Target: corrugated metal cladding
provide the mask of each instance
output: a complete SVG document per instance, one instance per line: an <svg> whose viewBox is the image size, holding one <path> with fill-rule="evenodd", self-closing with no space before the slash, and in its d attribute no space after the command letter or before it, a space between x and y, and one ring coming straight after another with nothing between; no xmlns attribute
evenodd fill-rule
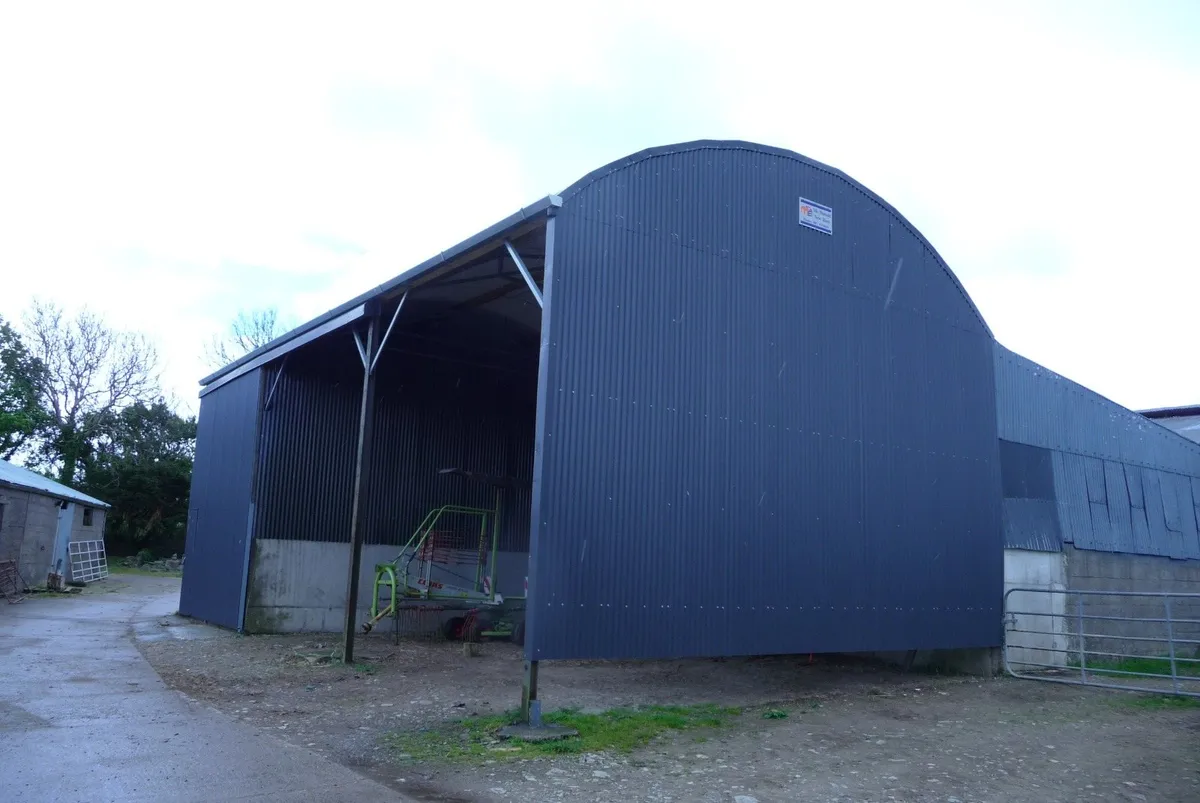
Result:
<svg viewBox="0 0 1200 803"><path fill-rule="evenodd" d="M387 351L380 360L373 460L370 479L365 538L368 544L404 544L430 509L445 503L490 508L495 504L495 489L460 477L438 476L439 469L454 468L513 477L518 483L502 497L503 518L500 549L514 551L528 550L530 491L533 454L534 377L525 375L519 383L525 390L509 392L510 385L485 368L447 365ZM326 352L301 350L290 358L263 422L263 448L257 538L349 542L353 473L362 377L331 371ZM357 358L348 339L341 344L353 370ZM400 346L405 338L399 334L391 342ZM448 521L451 527L468 523Z"/></svg>
<svg viewBox="0 0 1200 803"><path fill-rule="evenodd" d="M255 370L203 397L200 407L196 451L193 469L185 550L186 556L179 607L181 613L220 626L241 629L253 513L252 501L259 404L262 387L262 371Z"/></svg>
<svg viewBox="0 0 1200 803"><path fill-rule="evenodd" d="M1024 449L1049 455L1053 481L1054 516L1062 540L1082 549L1183 558L1200 558L1200 446L997 344L996 359L998 430L1001 437L1025 446L1002 447L1002 458ZM1013 517L1006 521L1006 545L1013 548L1060 549L1044 537L1049 511L1042 505L1037 519ZM1011 496L1007 473L1011 464L1014 474L1033 470L1018 458L1006 459L1005 496ZM1039 488L1044 481L1044 468L1037 468Z"/></svg>
<svg viewBox="0 0 1200 803"><path fill-rule="evenodd" d="M1061 549L1061 531L1055 501L1053 453L1047 449L1000 440L1000 452L1003 500L1003 521L1006 547L1042 551L1057 551Z"/></svg>
<svg viewBox="0 0 1200 803"><path fill-rule="evenodd" d="M642 154L594 174L567 192L557 221L546 335L543 452L534 531L527 652L532 658L693 656L987 646L1000 644L1002 573L1000 482L991 337L979 314L935 252L895 211L842 174L792 154L744 145L700 144ZM798 225L800 197L833 208L832 235Z"/></svg>

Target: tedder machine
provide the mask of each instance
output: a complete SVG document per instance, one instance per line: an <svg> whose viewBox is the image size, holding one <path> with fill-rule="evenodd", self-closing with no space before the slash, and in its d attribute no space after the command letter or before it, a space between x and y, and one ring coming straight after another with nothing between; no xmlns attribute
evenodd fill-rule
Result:
<svg viewBox="0 0 1200 803"><path fill-rule="evenodd" d="M370 632L383 618L392 617L395 637L399 639L402 614L407 621L420 623L435 618L444 637L472 642L484 639L504 639L524 643L524 596L504 597L496 591L496 569L504 492L516 487L516 480L453 468L439 471L440 475L462 477L494 487L494 506L489 509L447 504L430 509L393 561L376 564L369 621L362 625L364 632Z"/></svg>

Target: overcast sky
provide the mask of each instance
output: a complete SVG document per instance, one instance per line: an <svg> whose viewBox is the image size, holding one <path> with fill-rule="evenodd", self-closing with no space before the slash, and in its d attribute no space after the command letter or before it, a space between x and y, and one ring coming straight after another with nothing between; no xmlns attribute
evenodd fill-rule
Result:
<svg viewBox="0 0 1200 803"><path fill-rule="evenodd" d="M15 319L35 295L75 308L85 302L117 324L156 336L167 360L167 387L194 411L203 342L242 308L274 305L297 322L319 314L615 158L651 146L699 138L738 138L788 148L833 165L880 193L921 229L961 279L1002 343L1126 405L1144 407L1200 402L1196 306L1200 298L1200 43L1200 2L1174 2L972 3L660 3L607 3L487 4L356 4L249 3L146 3L11 3L0 12L0 315Z"/></svg>

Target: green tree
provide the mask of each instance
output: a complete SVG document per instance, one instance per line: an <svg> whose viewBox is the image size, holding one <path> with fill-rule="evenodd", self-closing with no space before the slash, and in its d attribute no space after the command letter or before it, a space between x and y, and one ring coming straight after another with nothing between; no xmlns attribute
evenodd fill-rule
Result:
<svg viewBox="0 0 1200 803"><path fill-rule="evenodd" d="M160 400L151 404L138 402L105 415L103 421L91 422L92 431L104 433L93 438L83 460L83 490L111 504L106 526L106 541L112 554L132 554L144 548L158 555L183 552L186 531L191 473L195 450L196 419L180 417Z"/></svg>
<svg viewBox="0 0 1200 803"><path fill-rule="evenodd" d="M25 316L26 345L44 367L35 384L42 406L51 417L50 427L41 444L43 467L56 467L59 481L70 486L78 479L78 468L94 441L103 434L103 426L123 407L141 401L153 400L158 394L158 357L154 345L142 335L112 329L99 317L85 309L69 320L54 303L35 301Z"/></svg>
<svg viewBox="0 0 1200 803"><path fill-rule="evenodd" d="M10 459L19 450L44 431L51 421L50 417L41 406L38 389L44 382L45 366L31 354L17 331L4 319L0 317L0 459Z"/></svg>

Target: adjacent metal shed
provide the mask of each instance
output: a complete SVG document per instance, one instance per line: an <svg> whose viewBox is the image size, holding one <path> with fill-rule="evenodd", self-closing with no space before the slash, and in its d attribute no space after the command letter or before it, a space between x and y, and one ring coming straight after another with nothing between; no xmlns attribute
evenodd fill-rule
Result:
<svg viewBox="0 0 1200 803"><path fill-rule="evenodd" d="M454 467L510 478L495 563L497 592L520 597L528 584L525 650L529 659L666 657L980 647L1001 644L1002 516L994 341L977 309L932 246L892 206L841 172L788 151L742 142L703 141L653 149L619 160L202 380L203 387L181 612L233 628L252 630L337 630L343 623L353 533L363 539L358 617L365 617L372 564L395 555L426 511L449 498L486 506L491 489L439 470Z"/></svg>

